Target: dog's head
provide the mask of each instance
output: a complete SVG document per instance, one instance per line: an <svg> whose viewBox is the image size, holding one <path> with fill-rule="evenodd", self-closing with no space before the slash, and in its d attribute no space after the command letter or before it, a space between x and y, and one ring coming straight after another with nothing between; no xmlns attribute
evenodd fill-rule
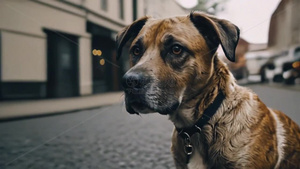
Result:
<svg viewBox="0 0 300 169"><path fill-rule="evenodd" d="M234 25L228 21L219 19L199 12L194 12L187 16L177 17L157 20L149 17L144 17L135 21L130 25L124 28L117 36L117 48L118 58L122 53L122 49L126 43L130 43L130 61L133 66L123 77L122 82L125 93L126 110L130 113L143 113L158 112L162 114L169 114L178 108L180 104L192 94L205 86L213 73L213 62L217 48L221 44L226 57L231 61L235 61L235 50L239 37L239 29Z"/></svg>

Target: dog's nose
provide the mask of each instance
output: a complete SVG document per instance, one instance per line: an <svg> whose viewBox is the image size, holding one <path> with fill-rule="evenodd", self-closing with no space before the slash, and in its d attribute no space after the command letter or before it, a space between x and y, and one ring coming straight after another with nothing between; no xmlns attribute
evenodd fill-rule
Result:
<svg viewBox="0 0 300 169"><path fill-rule="evenodd" d="M123 88L128 89L128 88L135 89L141 89L147 84L148 84L150 79L149 76L145 75L145 73L141 72L128 72L123 76L122 80L122 84Z"/></svg>

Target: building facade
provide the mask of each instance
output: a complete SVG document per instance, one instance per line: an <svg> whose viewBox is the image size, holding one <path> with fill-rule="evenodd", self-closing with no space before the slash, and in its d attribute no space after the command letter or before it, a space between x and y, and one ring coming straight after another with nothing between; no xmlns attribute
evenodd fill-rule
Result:
<svg viewBox="0 0 300 169"><path fill-rule="evenodd" d="M129 69L128 57L123 57L116 61L115 38L117 32L137 18L146 15L150 15L158 17L164 17L186 13L175 1L169 0L66 0L50 1L48 0L0 0L0 100L15 99L36 99L69 97L89 95L100 93L120 90L120 80L123 73Z"/></svg>
<svg viewBox="0 0 300 169"><path fill-rule="evenodd" d="M116 0L65 0L59 1L37 0L0 0L0 6L1 62L0 66L1 74L1 99L44 98L70 97L110 91L119 90L118 82L114 83L120 76L123 72L122 67L122 62L117 62L115 58L115 37L117 32L126 25L132 22L132 16L133 6L132 1ZM94 55L92 51L95 49L101 52L101 55ZM100 60L104 59L104 63L100 64Z"/></svg>
<svg viewBox="0 0 300 169"><path fill-rule="evenodd" d="M300 44L300 17L299 13L300 7L300 1L298 0L282 0L272 15L270 23L269 31L269 35L268 48L271 49L281 50L285 50L291 46Z"/></svg>

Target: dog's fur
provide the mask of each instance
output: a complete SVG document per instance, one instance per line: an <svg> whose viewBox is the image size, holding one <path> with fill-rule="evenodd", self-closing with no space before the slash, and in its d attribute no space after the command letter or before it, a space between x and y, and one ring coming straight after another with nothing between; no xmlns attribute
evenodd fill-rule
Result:
<svg viewBox="0 0 300 169"><path fill-rule="evenodd" d="M300 168L300 130L298 125L285 115L279 111L271 109L261 102L257 95L248 89L237 85L235 80L225 64L216 57L216 48L221 45L228 59L234 61L234 55L239 36L239 29L228 21L220 19L198 12L194 12L189 15L164 19L154 19L150 17L144 17L123 29L117 36L118 55L122 55L122 48L126 43L130 45L130 56L133 66L124 76L123 83L125 90L126 109L130 113L145 113L158 112L162 114L168 114L177 129L194 125L201 116L203 112L214 100L220 91L224 94L225 98L215 114L203 128L201 133L193 135L191 139L195 149L187 165L183 141L174 129L172 140L172 151L176 167L181 169L212 168L218 169L225 168L266 169L270 168L291 169ZM137 87L128 85L128 79L135 77L135 83L142 79L144 81ZM180 45L182 51L177 55L178 49L173 46Z"/></svg>

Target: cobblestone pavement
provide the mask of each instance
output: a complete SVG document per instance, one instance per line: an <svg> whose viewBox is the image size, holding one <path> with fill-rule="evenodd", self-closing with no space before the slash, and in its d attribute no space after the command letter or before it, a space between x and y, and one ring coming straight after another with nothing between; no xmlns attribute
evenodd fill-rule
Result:
<svg viewBox="0 0 300 169"><path fill-rule="evenodd" d="M162 169L175 168L170 154L171 136L173 126L166 116L155 114L140 116L127 114L120 104L103 108L53 116L0 123L0 168L25 169L121 169L125 168L132 169Z"/></svg>
<svg viewBox="0 0 300 169"><path fill-rule="evenodd" d="M87 110L66 114L44 117L4 122L0 122L0 169L88 169L165 169L174 168L173 160L170 153L171 135L173 128L173 124L169 121L167 116L163 116L158 114L152 114L140 116L134 115L128 115L121 104L110 106L92 110ZM299 124L300 120L299 111L299 91L289 90L256 85L249 86L256 92L267 105L284 111L294 120Z"/></svg>

